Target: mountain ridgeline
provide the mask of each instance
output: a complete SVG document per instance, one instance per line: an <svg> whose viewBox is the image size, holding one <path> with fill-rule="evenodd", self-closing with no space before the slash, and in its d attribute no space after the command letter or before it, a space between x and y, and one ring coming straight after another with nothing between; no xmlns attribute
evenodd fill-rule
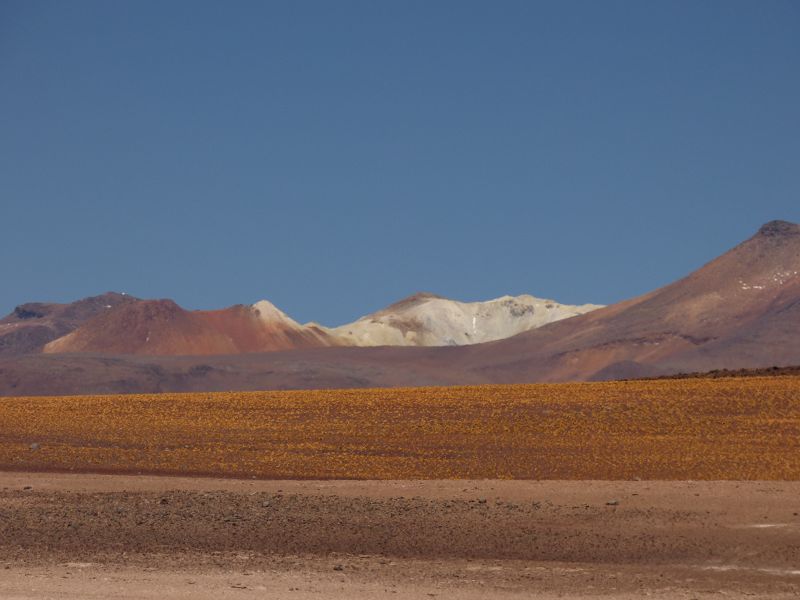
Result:
<svg viewBox="0 0 800 600"><path fill-rule="evenodd" d="M15 354L13 341L20 331L38 331L35 327L51 321L49 314L74 314L77 307L90 306L96 309L80 311L81 318L59 321L60 327L47 329L47 335L30 336L30 342L17 347L17 355L30 353L174 356L187 355L222 355L342 346L442 346L471 344L500 339L599 308L595 305L571 306L527 295L515 297L507 296L485 302L464 303L425 293L417 294L347 325L329 328L313 323L302 325L266 300L250 305L238 305L219 310L188 311L171 300L142 300L119 294L110 293L67 305L22 305L0 323L0 340L8 340L6 355ZM50 306L50 312L32 310L33 306Z"/></svg>
<svg viewBox="0 0 800 600"><path fill-rule="evenodd" d="M570 306L529 296L505 297L483 303L463 303L421 293L346 325L332 328L298 323L266 301L214 311L187 311L168 300L141 300L110 293L70 305L24 304L0 322L0 393L7 395L81 393L438 385L617 379L725 369L753 369L800 364L800 225L775 220L762 226L755 235L682 279L644 295L609 306Z"/></svg>

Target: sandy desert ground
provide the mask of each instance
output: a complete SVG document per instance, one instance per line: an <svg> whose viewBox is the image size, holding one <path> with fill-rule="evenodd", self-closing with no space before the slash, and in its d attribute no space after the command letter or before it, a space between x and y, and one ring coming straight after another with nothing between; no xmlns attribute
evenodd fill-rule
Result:
<svg viewBox="0 0 800 600"><path fill-rule="evenodd" d="M574 481L267 481L174 477L74 474L0 473L0 598L18 600L97 598L577 598L792 598L800 595L800 482Z"/></svg>
<svg viewBox="0 0 800 600"><path fill-rule="evenodd" d="M318 598L322 599L423 598L790 598L800 596L800 379L794 376L553 385L217 394L4 398L0 404L0 599L27 600L104 598Z"/></svg>

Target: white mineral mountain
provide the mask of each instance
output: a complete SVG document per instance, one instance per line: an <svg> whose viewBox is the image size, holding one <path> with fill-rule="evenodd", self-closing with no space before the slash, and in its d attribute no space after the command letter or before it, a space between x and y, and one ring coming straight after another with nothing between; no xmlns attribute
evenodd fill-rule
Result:
<svg viewBox="0 0 800 600"><path fill-rule="evenodd" d="M508 296L481 302L462 302L427 293L418 293L375 313L363 317L352 323L325 330L343 341L345 345L366 346L432 346L467 345L502 339L557 321L586 313L602 307L594 304L568 305L528 295Z"/></svg>

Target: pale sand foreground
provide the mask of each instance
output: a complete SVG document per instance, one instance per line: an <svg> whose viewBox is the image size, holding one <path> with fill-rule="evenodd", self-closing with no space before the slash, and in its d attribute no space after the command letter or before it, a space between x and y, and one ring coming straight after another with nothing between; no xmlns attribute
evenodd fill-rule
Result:
<svg viewBox="0 0 800 600"><path fill-rule="evenodd" d="M0 599L166 598L475 598L792 598L800 596L800 482L363 481L252 481L173 477L0 473Z"/></svg>

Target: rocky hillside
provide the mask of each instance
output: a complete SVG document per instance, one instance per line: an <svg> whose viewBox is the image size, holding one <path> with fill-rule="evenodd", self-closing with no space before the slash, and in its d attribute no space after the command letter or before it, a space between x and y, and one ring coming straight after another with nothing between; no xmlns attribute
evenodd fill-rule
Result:
<svg viewBox="0 0 800 600"><path fill-rule="evenodd" d="M76 353L110 355L197 355L234 354L340 346L446 346L474 344L504 338L599 308L595 305L569 306L528 296L504 297L484 302L463 303L428 294L417 294L348 325L330 329L313 323L302 325L265 300L249 305L238 305L219 310L203 311L186 310L170 300L131 300L88 315L86 319L65 329L63 336L49 335L31 351L52 354Z"/></svg>
<svg viewBox="0 0 800 600"><path fill-rule="evenodd" d="M267 301L261 301L251 306L239 305L212 311L187 311L170 300L149 300L127 305L100 315L65 336L48 343L43 350L48 354L71 353L86 353L116 355L130 354L159 356L166 355L219 355L307 348L338 345L338 341L317 327L300 325Z"/></svg>
<svg viewBox="0 0 800 600"><path fill-rule="evenodd" d="M69 333L91 319L119 307L137 303L138 299L125 294L109 292L104 294L87 298L71 303L53 303L33 302L17 306L12 313L0 320L0 356L13 356L40 352L47 343Z"/></svg>
<svg viewBox="0 0 800 600"><path fill-rule="evenodd" d="M507 296L483 302L461 302L426 293L420 293L396 303L383 310L366 316L352 323L326 330L354 346L456 346L480 343L502 339L557 321L586 313L602 307L592 304L573 306L527 295Z"/></svg>
<svg viewBox="0 0 800 600"><path fill-rule="evenodd" d="M757 368L800 364L800 225L783 221L774 221L764 225L754 236L682 279L645 295L505 340L474 347L462 359L463 365L480 370L489 380L516 381L611 379L717 369Z"/></svg>
<svg viewBox="0 0 800 600"><path fill-rule="evenodd" d="M647 377L699 371L800 365L800 225L776 220L763 226L754 236L682 279L637 298L544 325L498 341L456 346L329 347L331 340L316 338L308 348L293 348L266 353L245 353L208 356L73 354L34 354L21 357L0 357L0 395L188 391L440 385L558 381ZM399 314L427 304L426 296L397 304L388 314ZM225 335L214 335L215 351L229 343ZM196 321L167 306L180 323ZM239 307L237 311L254 319L254 307ZM139 348L149 343L138 328ZM240 341L232 346L240 349L255 347ZM282 313L267 319L271 323L283 320ZM116 330L122 337L131 335L121 327ZM111 311L95 319L109 320Z"/></svg>

